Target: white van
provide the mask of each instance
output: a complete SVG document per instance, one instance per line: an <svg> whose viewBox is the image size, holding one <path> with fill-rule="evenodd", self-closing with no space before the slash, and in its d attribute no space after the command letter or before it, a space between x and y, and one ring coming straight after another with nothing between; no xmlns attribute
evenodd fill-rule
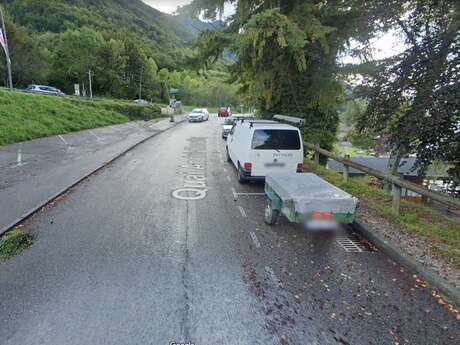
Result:
<svg viewBox="0 0 460 345"><path fill-rule="evenodd" d="M229 134L227 142L227 160L233 163L238 170L238 180L242 183L252 180L264 180L267 174L271 172L279 172L294 173L303 171L304 149L301 134L299 129L293 126L273 121L257 120L245 120L238 121Z"/></svg>

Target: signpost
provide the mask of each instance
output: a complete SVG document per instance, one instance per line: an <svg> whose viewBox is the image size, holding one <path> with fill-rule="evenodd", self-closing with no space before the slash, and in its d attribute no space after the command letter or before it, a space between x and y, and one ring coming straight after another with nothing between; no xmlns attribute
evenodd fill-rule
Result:
<svg viewBox="0 0 460 345"><path fill-rule="evenodd" d="M12 76L11 65L11 61L9 51L7 36L6 28L4 19L3 10L0 4L0 16L2 23L2 27L0 30L0 43L3 48L5 52L7 65L8 75L8 86L11 91L13 88Z"/></svg>

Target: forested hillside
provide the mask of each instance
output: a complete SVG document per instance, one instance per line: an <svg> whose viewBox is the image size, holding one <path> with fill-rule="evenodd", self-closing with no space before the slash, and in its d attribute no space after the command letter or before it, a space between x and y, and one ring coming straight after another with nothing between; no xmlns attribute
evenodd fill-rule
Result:
<svg viewBox="0 0 460 345"><path fill-rule="evenodd" d="M13 75L14 85L20 88L32 83L51 84L60 88L69 93L73 93L73 84L78 83L87 90L89 70L93 75L94 93L99 96L130 99L140 97L157 101L167 101L169 87L181 88L189 102L197 102L190 90L195 90L199 99L206 93L210 83L215 86L223 77L218 73L220 80L215 80L216 73L209 75L199 75L191 69L188 63L192 54L192 42L200 31L207 28L218 28L220 24L206 23L184 16L174 16L162 13L138 0L9 0L5 1L7 29L13 66ZM1 84L5 85L5 65L1 62L0 67ZM226 95L234 94L232 86L224 86ZM220 104L220 97L213 95L212 99Z"/></svg>

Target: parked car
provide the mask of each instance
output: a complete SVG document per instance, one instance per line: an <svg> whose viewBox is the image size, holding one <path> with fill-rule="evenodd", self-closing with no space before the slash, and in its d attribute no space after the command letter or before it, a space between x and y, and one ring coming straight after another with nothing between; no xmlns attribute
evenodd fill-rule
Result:
<svg viewBox="0 0 460 345"><path fill-rule="evenodd" d="M139 105L147 105L150 103L146 100L142 99L137 99L132 102L135 103Z"/></svg>
<svg viewBox="0 0 460 345"><path fill-rule="evenodd" d="M228 135L232 129L235 124L236 120L236 118L232 117L227 117L224 122L222 126L222 138L225 139L229 136Z"/></svg>
<svg viewBox="0 0 460 345"><path fill-rule="evenodd" d="M242 115L234 116L233 115L226 118L222 126L222 138L225 139L229 136L228 135L233 127L237 121L242 120L254 120L254 117L246 115Z"/></svg>
<svg viewBox="0 0 460 345"><path fill-rule="evenodd" d="M58 96L65 96L65 93L58 89L50 86L36 85L29 85L26 90L27 92L44 94Z"/></svg>
<svg viewBox="0 0 460 345"><path fill-rule="evenodd" d="M230 108L226 107L220 107L218 111L218 117L227 117L231 116L231 113Z"/></svg>
<svg viewBox="0 0 460 345"><path fill-rule="evenodd" d="M240 183L252 180L264 180L268 173L294 173L303 171L304 148L300 130L293 126L272 121L258 120L243 120L237 122L228 135L227 144L227 160L232 163L238 169L238 179Z"/></svg>
<svg viewBox="0 0 460 345"><path fill-rule="evenodd" d="M188 121L191 122L200 122L209 120L209 113L207 109L203 108L196 108L198 109L194 109L188 116Z"/></svg>

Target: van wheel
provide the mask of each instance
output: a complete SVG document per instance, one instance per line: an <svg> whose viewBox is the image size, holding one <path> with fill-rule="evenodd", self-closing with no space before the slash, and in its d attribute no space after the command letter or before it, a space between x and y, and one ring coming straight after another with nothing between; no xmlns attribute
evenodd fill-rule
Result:
<svg viewBox="0 0 460 345"><path fill-rule="evenodd" d="M240 165L238 167L238 181L240 184L244 184L247 183L247 180L244 176L244 174L242 169Z"/></svg>
<svg viewBox="0 0 460 345"><path fill-rule="evenodd" d="M277 223L279 216L279 210L276 210L274 209L269 201L267 201L264 214L264 219L266 224L270 225L274 225Z"/></svg>
<svg viewBox="0 0 460 345"><path fill-rule="evenodd" d="M227 146L226 150L227 162L229 162L230 164L231 160L231 159L229 155L228 148Z"/></svg>

